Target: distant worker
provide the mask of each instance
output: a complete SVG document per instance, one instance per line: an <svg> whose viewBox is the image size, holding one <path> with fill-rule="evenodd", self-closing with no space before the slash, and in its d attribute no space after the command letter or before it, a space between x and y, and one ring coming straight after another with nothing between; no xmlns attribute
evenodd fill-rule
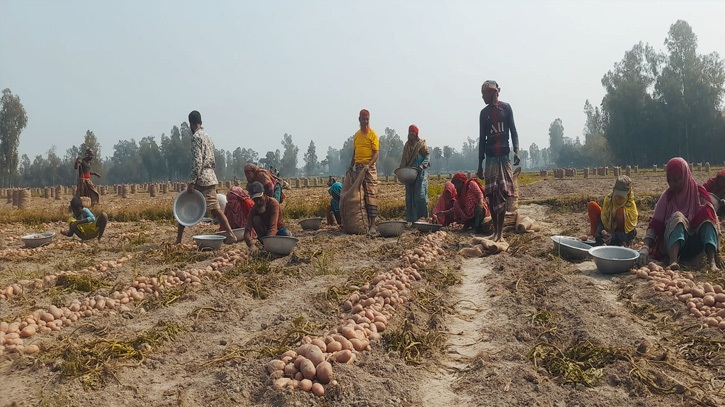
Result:
<svg viewBox="0 0 725 407"><path fill-rule="evenodd" d="M415 222L422 218L428 218L428 173L427 169L430 164L430 153L425 141L419 138L419 129L414 125L409 125L408 139L404 147L400 163L400 167L415 167L418 171L418 175L412 183L405 183L406 221L411 222Z"/></svg>
<svg viewBox="0 0 725 407"><path fill-rule="evenodd" d="M290 232L285 226L284 217L279 203L274 199L265 194L264 188L261 183L254 181L249 186L250 195L254 204L249 213L244 235L244 242L251 248L253 235L252 232L256 232L257 238L262 238L268 236L291 236Z"/></svg>
<svg viewBox="0 0 725 407"><path fill-rule="evenodd" d="M500 89L496 81L488 80L483 83L481 90L483 99L487 106L480 111L479 122L480 131L478 168L477 173L478 178L485 178L485 191L492 214L494 230L494 240L501 241L507 201L514 199L515 191L512 169L509 157L510 152L509 135L513 146L514 156L514 165L519 165L520 161L519 152L519 139L514 120L512 109L509 104L498 100ZM484 159L486 161L484 174L483 163Z"/></svg>
<svg viewBox="0 0 725 407"><path fill-rule="evenodd" d="M358 117L360 128L353 136L353 156L348 171L352 176L354 180L362 170L365 172L364 179L362 183L364 194L365 209L369 226L368 233L372 235L377 234L375 221L378 214L377 191L377 181L376 162L379 156L379 139L375 131L370 128L370 112L363 108Z"/></svg>
<svg viewBox="0 0 725 407"><path fill-rule="evenodd" d="M91 206L97 204L99 201L99 194L91 179L92 175L100 178L101 177L98 173L91 171L91 163L94 157L94 154L91 148L87 148L84 157L78 157L75 162L74 169L78 170L78 175L77 188L74 196L83 197L89 197L91 202Z"/></svg>
<svg viewBox="0 0 725 407"><path fill-rule="evenodd" d="M341 225L340 202L340 197L342 189L342 183L335 180L335 178L330 177L328 181L329 188L328 192L331 197L330 203L326 209L326 216L328 225Z"/></svg>
<svg viewBox="0 0 725 407"><path fill-rule="evenodd" d="M604 230L610 236L606 243L615 246L628 246L637 235L636 228L638 220L638 212L635 201L631 179L627 176L619 176L616 180L612 192L603 199L601 208L595 200L588 203L588 214L590 222L590 233L594 236L596 244L600 245L605 243Z"/></svg>
<svg viewBox="0 0 725 407"><path fill-rule="evenodd" d="M87 208L84 207L81 198L76 196L71 199L69 209L72 214L68 221L69 227L67 230L61 229L60 234L68 237L77 236L82 240L89 240L94 238L101 239L106 227L108 219L106 213L102 213L97 217Z"/></svg>
<svg viewBox="0 0 725 407"><path fill-rule="evenodd" d="M198 190L204 195L207 209L211 212L213 218L217 218L222 226L228 233L227 241L232 243L238 241L232 231L227 218L221 210L216 197L216 186L218 182L215 172L215 150L214 145L210 137L202 126L201 114L195 110L188 115L190 129L193 135L191 141L192 149L191 177L186 191L190 194L194 194L194 190ZM176 244L181 243L185 226L178 223Z"/></svg>
<svg viewBox="0 0 725 407"><path fill-rule="evenodd" d="M706 181L703 186L711 196L717 214L721 216L725 216L725 169L718 171L716 176Z"/></svg>

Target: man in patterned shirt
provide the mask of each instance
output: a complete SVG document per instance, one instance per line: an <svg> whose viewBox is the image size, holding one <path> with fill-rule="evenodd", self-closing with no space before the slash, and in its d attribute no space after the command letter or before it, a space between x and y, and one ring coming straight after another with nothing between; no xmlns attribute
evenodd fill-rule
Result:
<svg viewBox="0 0 725 407"><path fill-rule="evenodd" d="M236 242L237 239L232 230L226 217L220 207L216 197L216 186L218 182L215 172L215 150L214 145L210 137L202 127L202 122L200 113L194 109L188 116L190 129L193 133L192 140L192 154L191 177L187 190L191 195L195 189L199 191L204 195L206 202L207 210L211 212L213 218L219 219L223 227L228 232L227 242ZM179 223L178 227L176 243L181 243L185 227Z"/></svg>
<svg viewBox="0 0 725 407"><path fill-rule="evenodd" d="M494 229L494 239L497 241L501 240L507 200L513 199L515 194L513 176L510 160L509 134L513 145L514 155L514 165L519 165L519 140L515 125L511 106L507 103L498 100L500 89L496 81L488 80L483 83L481 90L483 99L487 106L481 110L479 120L480 130L478 167L477 174L478 178L484 178L483 161L486 160L485 171L485 191L492 214Z"/></svg>

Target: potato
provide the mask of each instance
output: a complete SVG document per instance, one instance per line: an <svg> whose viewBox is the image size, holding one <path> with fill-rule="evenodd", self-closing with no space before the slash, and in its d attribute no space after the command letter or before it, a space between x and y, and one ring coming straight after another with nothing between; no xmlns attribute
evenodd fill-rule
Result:
<svg viewBox="0 0 725 407"><path fill-rule="evenodd" d="M316 395L317 396L323 396L325 391L323 386L319 383L314 383L311 388L312 393Z"/></svg>
<svg viewBox="0 0 725 407"><path fill-rule="evenodd" d="M338 342L334 340L327 344L327 351L330 352L336 352L341 350L342 349L342 345Z"/></svg>
<svg viewBox="0 0 725 407"><path fill-rule="evenodd" d="M703 288L706 293L713 293L714 291L713 286L709 283L705 282L704 284L703 282Z"/></svg>
<svg viewBox="0 0 725 407"><path fill-rule="evenodd" d="M304 391L310 391L313 385L312 381L308 379L304 379L300 381L299 388Z"/></svg>
<svg viewBox="0 0 725 407"><path fill-rule="evenodd" d="M316 345L323 353L326 352L326 347L327 347L325 343L322 339L318 338L316 338L312 340L311 344Z"/></svg>
<svg viewBox="0 0 725 407"><path fill-rule="evenodd" d="M325 354L318 347L314 346L309 352L308 354L308 358L315 366L321 362L325 360Z"/></svg>
<svg viewBox="0 0 725 407"><path fill-rule="evenodd" d="M274 380L273 385L274 388L280 390L285 389L290 382L292 380L290 379L285 377Z"/></svg>
<svg viewBox="0 0 725 407"><path fill-rule="evenodd" d="M714 306L715 302L715 300L714 296L710 295L705 295L703 298L703 303L708 306Z"/></svg>
<svg viewBox="0 0 725 407"><path fill-rule="evenodd" d="M298 373L298 369L295 367L294 363L288 363L284 368L284 373L286 377L295 377L295 374Z"/></svg>
<svg viewBox="0 0 725 407"><path fill-rule="evenodd" d="M355 350L360 352L364 351L367 347L369 343L367 340L363 339L355 338L349 339L352 344Z"/></svg>
<svg viewBox="0 0 725 407"><path fill-rule="evenodd" d="M338 351L333 354L333 359L338 363L347 363L352 359L353 355L352 351L347 349L339 351Z"/></svg>
<svg viewBox="0 0 725 407"><path fill-rule="evenodd" d="M314 379L316 374L316 370L315 365L308 359L304 359L300 364L300 371L306 379L310 379L310 380Z"/></svg>
<svg viewBox="0 0 725 407"><path fill-rule="evenodd" d="M332 380L333 374L332 366L328 361L324 361L316 366L316 374L317 378L321 383L326 384Z"/></svg>
<svg viewBox="0 0 725 407"><path fill-rule="evenodd" d="M271 374L273 371L278 370L282 371L285 367L285 363L281 360L276 359L269 362L268 361L267 368L267 372Z"/></svg>

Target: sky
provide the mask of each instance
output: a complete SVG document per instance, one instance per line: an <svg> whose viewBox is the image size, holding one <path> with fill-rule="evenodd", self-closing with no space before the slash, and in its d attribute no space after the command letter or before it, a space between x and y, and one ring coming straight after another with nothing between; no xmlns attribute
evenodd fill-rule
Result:
<svg viewBox="0 0 725 407"><path fill-rule="evenodd" d="M330 146L337 148L358 129L358 111L364 107L371 112L371 127L381 136L387 126L405 138L409 124L416 124L429 146L451 146L459 150L468 137L478 138L478 114L484 106L479 90L483 81L494 78L501 87L500 99L512 105L522 150L535 143L541 148L548 146L548 125L560 117L567 138L581 136L585 120L583 108L586 99L599 106L604 93L600 79L640 40L661 51L670 26L679 19L689 22L698 38L699 52L725 54L725 1L589 1L489 1L373 0L352 2L335 0L189 1L128 0L123 2L0 0L2 27L0 35L0 87L19 95L28 115L28 125L22 134L18 153L33 157L55 147L61 157L73 145L81 145L86 129L94 131L102 147L101 156L110 156L117 141L169 134L172 127L186 121L190 110L199 110L217 149L251 148L263 157L267 151L281 149L282 134L289 133L300 150L299 166L311 140L321 160Z"/></svg>

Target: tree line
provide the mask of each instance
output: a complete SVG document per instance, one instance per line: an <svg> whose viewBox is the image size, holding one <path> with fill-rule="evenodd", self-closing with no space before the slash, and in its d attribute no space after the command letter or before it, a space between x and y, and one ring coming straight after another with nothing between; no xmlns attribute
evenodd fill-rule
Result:
<svg viewBox="0 0 725 407"><path fill-rule="evenodd" d="M549 147L540 148L534 142L520 152L523 168L572 167L636 164L640 165L663 164L673 156L681 156L690 161L720 163L725 155L725 112L722 107L725 78L724 62L717 53L698 54L697 37L687 22L678 19L670 28L664 43L666 51L657 53L650 44L637 43L600 79L606 94L597 107L586 100L583 109L587 120L580 136L566 137L562 119L555 119L548 128ZM168 135L162 133L157 142L155 136L120 141L113 146L111 155L103 157L95 134L89 130L78 147L72 145L61 157L54 146L44 155L18 157L19 136L29 120L19 97L6 88L0 100L0 186L73 185L76 179L73 163L89 146L95 151L94 171L103 175L102 183L133 183L187 180L190 169L191 132L187 124L174 125ZM278 149L267 151L263 156L251 149L238 147L232 151L216 150L216 173L222 179L242 178L244 164L253 163L275 170L283 177L343 174L352 159L352 135L338 149L330 145L323 157L312 140L303 155L303 163L298 163L299 147L294 143L292 135L285 133ZM451 146L431 147L431 172L473 171L477 168L478 140L468 137L459 150ZM397 168L405 142L394 129L386 128L380 136L379 174L390 175Z"/></svg>

